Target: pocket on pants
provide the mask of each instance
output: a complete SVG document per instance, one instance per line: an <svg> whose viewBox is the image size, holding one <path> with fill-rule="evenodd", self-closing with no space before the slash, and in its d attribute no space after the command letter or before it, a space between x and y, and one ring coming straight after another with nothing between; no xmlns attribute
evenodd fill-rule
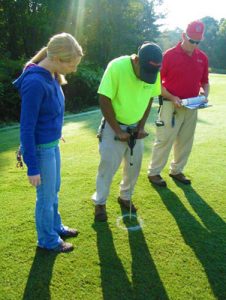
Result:
<svg viewBox="0 0 226 300"><path fill-rule="evenodd" d="M162 142L164 142L170 139L174 132L174 128L172 125L172 119L175 109L173 103L169 101L164 101L164 102L159 115L159 120L160 120L165 124L162 126L156 126L156 140ZM176 123L176 115L174 115L175 121Z"/></svg>

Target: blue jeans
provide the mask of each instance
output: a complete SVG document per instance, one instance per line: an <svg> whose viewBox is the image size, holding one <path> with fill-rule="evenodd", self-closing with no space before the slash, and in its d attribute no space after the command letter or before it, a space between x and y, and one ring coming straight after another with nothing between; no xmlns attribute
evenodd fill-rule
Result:
<svg viewBox="0 0 226 300"><path fill-rule="evenodd" d="M36 221L36 226L38 237L38 246L45 248L50 249L57 247L62 241L60 234L64 232L67 228L63 226L60 215L58 211L58 193L60 189L60 156L59 145L50 148L46 148L37 147L37 158L40 171L41 180L41 184L36 189L37 194L35 215Z"/></svg>

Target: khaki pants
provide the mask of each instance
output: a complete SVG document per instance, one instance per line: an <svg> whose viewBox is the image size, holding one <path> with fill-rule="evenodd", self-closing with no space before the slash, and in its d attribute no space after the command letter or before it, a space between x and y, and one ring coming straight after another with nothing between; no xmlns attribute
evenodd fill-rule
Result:
<svg viewBox="0 0 226 300"><path fill-rule="evenodd" d="M156 137L153 148L152 154L152 158L149 166L148 173L149 176L159 175L167 163L170 152L173 145L173 160L170 167L170 173L175 175L182 172L186 164L193 145L194 134L196 126L197 120L197 110L193 110L183 107L175 109L173 103L169 101L164 101L161 109L159 118L163 121L165 125L161 127L156 127ZM175 123L173 128L172 124L172 117L174 111L176 112L175 117Z"/></svg>
<svg viewBox="0 0 226 300"><path fill-rule="evenodd" d="M122 142L115 139L115 133L107 122L106 123L102 133L102 140L99 144L99 150L101 158L99 166L98 171L96 182L96 192L92 195L92 199L96 205L98 204L102 205L106 203L113 177L118 169L123 159L124 164L123 171L123 176L122 180L120 184L120 197L125 200L130 200L140 171L142 159L143 149L143 140L137 140L133 150L133 166L130 165L130 149L128 146L127 142ZM120 127L125 131L127 126L121 125Z"/></svg>

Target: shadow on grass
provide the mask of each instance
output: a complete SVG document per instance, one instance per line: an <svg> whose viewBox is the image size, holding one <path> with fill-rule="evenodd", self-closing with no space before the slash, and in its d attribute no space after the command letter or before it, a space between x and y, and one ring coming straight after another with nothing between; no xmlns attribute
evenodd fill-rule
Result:
<svg viewBox="0 0 226 300"><path fill-rule="evenodd" d="M112 233L109 227L107 222L99 223L93 223L93 228L96 232L97 236L97 244L99 257L100 261L102 290L104 300L121 299L121 300L132 299L132 288L122 264L118 256L114 245Z"/></svg>
<svg viewBox="0 0 226 300"><path fill-rule="evenodd" d="M53 268L57 253L51 252L49 252L45 250L40 249L36 249L36 253L34 259L28 278L26 286L24 291L23 300L29 300L38 299L47 300L51 299L50 288L49 288L51 281Z"/></svg>
<svg viewBox="0 0 226 300"><path fill-rule="evenodd" d="M129 243L130 245L132 260L132 273L133 295L133 299L160 299L162 300L169 299L154 262L149 251L142 229L134 231L128 229L133 228L140 225L136 217L134 222L128 217L123 219L124 223L128 230ZM126 215L126 211L121 209L122 215Z"/></svg>
<svg viewBox="0 0 226 300"><path fill-rule="evenodd" d="M217 214L191 186L185 186L182 184L174 182L183 190L188 201L195 212L199 217L203 224L200 223L185 207L175 193L168 189L155 188L156 189L166 207L175 219L184 239L186 244L191 248L202 265L206 273L208 280L216 299L226 299L226 263L225 259L226 251L226 224Z"/></svg>
<svg viewBox="0 0 226 300"><path fill-rule="evenodd" d="M118 299L123 300L132 299L136 300L143 299L169 299L166 292L148 248L142 230L134 231L128 231L130 248L131 248L132 262L132 283L129 282L126 272L116 252L111 231L107 223L95 223L93 227L97 233L97 244L100 261L101 274L103 299L107 300ZM126 227L130 227L132 225L127 220L123 219ZM133 220L132 226L136 226L140 224Z"/></svg>

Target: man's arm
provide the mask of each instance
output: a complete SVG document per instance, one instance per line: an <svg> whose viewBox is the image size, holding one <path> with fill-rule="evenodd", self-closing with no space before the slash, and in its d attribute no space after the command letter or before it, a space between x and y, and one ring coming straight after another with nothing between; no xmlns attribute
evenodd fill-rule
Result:
<svg viewBox="0 0 226 300"><path fill-rule="evenodd" d="M166 88L162 85L161 90L161 95L165 98L171 101L175 106L177 108L181 107L181 99L178 97L173 95L169 92L168 92Z"/></svg>
<svg viewBox="0 0 226 300"><path fill-rule="evenodd" d="M210 88L209 83L204 83L206 84L202 84L203 93L202 93L206 98L207 103L208 101L208 97Z"/></svg>
<svg viewBox="0 0 226 300"><path fill-rule="evenodd" d="M115 117L115 113L112 106L111 99L101 94L99 96L99 101L101 110L103 115L105 119L109 124L114 131L119 140L123 141L127 141L129 139L129 135L127 132L123 132L118 123Z"/></svg>

